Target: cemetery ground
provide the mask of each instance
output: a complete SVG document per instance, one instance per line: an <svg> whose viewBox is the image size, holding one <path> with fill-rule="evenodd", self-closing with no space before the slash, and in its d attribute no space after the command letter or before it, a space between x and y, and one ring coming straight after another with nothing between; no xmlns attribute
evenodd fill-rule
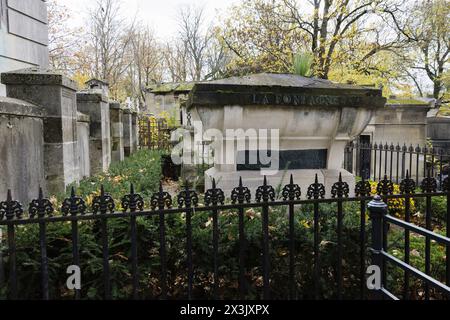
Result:
<svg viewBox="0 0 450 320"><path fill-rule="evenodd" d="M142 195L147 209L151 195L158 191L161 174L161 151L141 150L123 162L113 165L108 172L83 180L75 191L91 208L93 199L101 193L101 185L116 201L116 213L122 211L119 199L129 192L132 183L136 192ZM139 296L144 299L157 299L161 297L160 267L159 216L137 217L137 238L139 285ZM218 257L219 261L218 298L223 299L236 299L239 295L239 224L237 210L221 210L219 214L219 228ZM316 291L313 266L314 252L313 205L296 206L295 219L295 297L299 299L314 299ZM360 270L360 231L361 211L359 202L343 203L343 298L348 299L363 299L367 294L361 280L364 270ZM197 299L213 299L213 226L211 213L194 211L192 217L192 255L194 269L193 296ZM130 260L131 252L130 227L129 218L110 219L108 224L109 258L111 282L111 294L113 299L130 299L133 294ZM272 299L287 299L290 285L289 270L289 221L287 207L274 207L269 209L269 226ZM82 281L81 298L86 299L103 299L103 268L100 225L98 221L87 220L79 222L79 241ZM166 215L167 285L168 299L185 299L188 282L186 267L186 214ZM17 275L21 299L37 299L41 297L40 285L39 234L39 225L33 224L16 227ZM72 237L70 221L47 224L47 246L50 296L71 300L74 294L66 288L66 266L72 263L71 241ZM320 282L318 289L319 299L332 299L336 298L337 224L337 204L319 204L320 218ZM261 266L262 237L261 230L261 207L245 210L246 258L245 299L260 299L263 293L263 280ZM431 252L431 276L440 281L445 282L445 248L432 241ZM446 198L432 197L433 231L445 236ZM411 265L419 270L424 270L424 259L425 237L410 234ZM389 235L389 253L400 259L404 254L404 230L392 226ZM387 284L393 293L401 295L404 275L401 269L389 266ZM420 226L424 226L425 199L410 199L411 221ZM411 277L408 296L412 299L424 299L423 283ZM405 219L405 199L389 200L390 214ZM71 194L69 189L67 194L56 195L50 198L55 208L60 208L63 200ZM4 285L0 293L0 299L7 297L8 285ZM437 299L444 297L432 290L431 297ZM370 235L370 223L366 223L365 232ZM372 194L376 194L376 184L372 183ZM204 206L204 199L200 195L199 206ZM280 198L281 185L275 191ZM3 241L1 250L6 250L7 246ZM176 182L170 182L171 186L176 190ZM6 259L5 268L7 272L9 263Z"/></svg>

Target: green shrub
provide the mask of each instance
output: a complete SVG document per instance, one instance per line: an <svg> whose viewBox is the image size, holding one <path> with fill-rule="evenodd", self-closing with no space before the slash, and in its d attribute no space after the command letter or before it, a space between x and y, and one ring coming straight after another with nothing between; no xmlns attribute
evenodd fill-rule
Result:
<svg viewBox="0 0 450 320"><path fill-rule="evenodd" d="M431 204L431 211L433 220L441 224L445 222L446 222L447 212L447 197L432 197ZM419 198L416 200L417 204L417 210L423 215L425 215L426 211L426 199L424 198Z"/></svg>
<svg viewBox="0 0 450 320"><path fill-rule="evenodd" d="M141 294L145 298L152 298L160 296L159 217L137 218L138 230L138 258ZM194 212L192 220L193 261L194 265L194 298L212 299L213 248L212 243L212 221L210 212ZM239 259L238 214L234 211L222 211L219 219L220 241L219 248L220 298L235 299L238 295ZM307 299L313 298L314 287L313 270L313 206L306 205L296 210L295 224L296 297ZM270 248L272 296L276 299L288 298L289 266L288 216L286 208L270 208ZM112 288L114 299L126 299L131 297L130 230L128 219L109 219L108 227ZM98 224L94 222L79 222L82 281L82 296L87 299L101 299L103 292L101 236ZM186 264L186 231L184 214L173 214L166 217L169 297L174 299L186 298L187 279ZM40 271L38 226L17 227L18 272L20 296L27 299L40 298ZM71 249L71 231L69 223L53 223L48 225L47 235L50 277L51 297L73 298L65 289L66 267L72 264ZM327 299L336 298L336 266L337 260L336 205L320 205L321 218L320 241L321 268L320 297ZM358 204L344 204L343 253L344 297L349 298L359 298L359 253L359 225L360 217ZM262 280L261 259L262 245L260 209L245 210L246 259L248 290L247 299L258 299L262 297ZM6 258L4 266L9 266Z"/></svg>

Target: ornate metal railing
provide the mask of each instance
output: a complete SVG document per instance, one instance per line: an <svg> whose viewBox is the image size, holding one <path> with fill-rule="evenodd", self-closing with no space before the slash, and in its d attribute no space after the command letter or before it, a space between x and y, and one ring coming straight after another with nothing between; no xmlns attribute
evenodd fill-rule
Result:
<svg viewBox="0 0 450 320"><path fill-rule="evenodd" d="M168 282L166 218L171 215L185 214L187 284L186 297L193 300L194 273L192 236L193 232L192 217L199 212L210 212L212 217L212 241L213 255L211 265L213 277L210 284L215 298L219 298L219 240L220 234L219 223L222 212L227 210L238 211L239 251L239 298L246 298L246 256L245 209L260 208L262 243L261 262L263 294L261 298L270 299L272 290L270 253L271 239L269 224L270 208L287 207L289 228L287 236L289 255L289 297L295 300L296 283L294 279L296 271L295 223L297 206L309 204L314 206L312 226L314 242L313 262L314 296L319 299L320 268L321 260L320 248L321 204L329 203L336 204L336 216L337 248L335 272L336 284L336 299L343 299L343 270L344 202L354 202L360 204L359 262L360 298L364 299L367 295L365 276L367 265L366 247L368 240L366 214L367 203L372 199L372 185L366 180L358 182L355 189L355 197L350 197L350 186L340 178L331 188L331 198L325 200L326 188L316 180L305 192L306 197L302 199L302 190L292 179L283 189L278 199L275 190L265 179L257 190L253 202L251 191L240 182L230 195L230 201L226 203L226 194L213 183L213 187L204 194L204 205L200 206L200 195L186 187L176 198L176 209L173 197L160 186L159 192L153 195L148 204L131 186L130 193L120 200L122 212L115 212L116 202L102 187L100 194L93 199L90 214L86 204L73 189L70 197L63 202L58 214L50 201L45 199L41 189L37 199L31 202L26 214L21 204L14 200L9 191L6 201L0 203L0 227L7 226L8 295L11 300L21 298L18 286L17 260L16 231L20 226L38 225L39 232L40 270L42 298L49 299L49 277L46 229L49 224L66 222L71 224L71 249L73 264L80 265L80 224L92 221L99 223L101 238L103 293L104 299L111 299L110 252L108 234L108 223L115 219L128 219L131 244L130 256L132 299L141 299L138 253L138 232L136 218L158 216L160 271L161 294L157 298L166 299L168 295ZM386 296L393 297L386 289L387 262L393 263L405 270L403 298L408 298L407 292L411 275L417 277L426 282L425 298L429 299L430 285L449 295L450 275L450 183L448 178L444 179L442 192L438 192L436 180L429 175L422 183L418 194L415 182L407 173L401 184L399 194L394 194L394 183L385 176L377 185L378 202L396 199L426 198L426 227L422 228L412 225L409 201L405 201L405 222L389 215L385 206L371 206L373 264L380 266L383 273L383 287L374 293L382 293ZM430 277L430 241L436 241L446 245L446 286ZM424 236L427 244L425 250L425 272L418 271L410 265L410 231ZM433 215L431 201L435 197L447 197L446 237L437 234L432 231L431 219ZM388 254L388 223L405 229L405 256L403 261ZM83 298L80 290L74 290L75 299Z"/></svg>
<svg viewBox="0 0 450 320"><path fill-rule="evenodd" d="M386 176L397 184L406 178L406 172L408 172L418 186L420 181L427 177L429 170L432 176L438 181L438 190L442 190L443 181L449 173L450 159L450 155L443 149L417 146L402 144L404 145L389 143L351 143L346 147L344 167L350 172L362 177L376 181L380 181Z"/></svg>

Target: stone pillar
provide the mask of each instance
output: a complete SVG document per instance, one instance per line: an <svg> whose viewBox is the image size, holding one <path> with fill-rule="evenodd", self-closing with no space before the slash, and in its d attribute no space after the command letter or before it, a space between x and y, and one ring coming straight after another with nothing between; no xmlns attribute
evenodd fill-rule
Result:
<svg viewBox="0 0 450 320"><path fill-rule="evenodd" d="M90 169L90 150L89 146L90 142L90 117L84 114L79 112L78 115L77 129L78 145L78 153L80 169L79 172L80 180L85 178L90 177L91 174Z"/></svg>
<svg viewBox="0 0 450 320"><path fill-rule="evenodd" d="M119 162L123 161L125 156L124 153L124 146L123 135L124 131L123 122L123 110L122 110L119 102L110 102L111 131L112 151L112 162Z"/></svg>
<svg viewBox="0 0 450 320"><path fill-rule="evenodd" d="M13 98L21 99L42 107L46 110L46 117L44 120L44 167L46 178L47 186L49 193L54 194L65 191L65 187L72 183L79 181L79 166L77 152L77 116L76 93L76 83L62 75L37 68L31 68L2 74L1 78L3 83L7 86L7 96Z"/></svg>
<svg viewBox="0 0 450 320"><path fill-rule="evenodd" d="M132 130L133 132L132 119L132 111L129 109L124 109L123 116L123 126L124 148L124 153L126 157L128 157L134 152L133 145L133 137Z"/></svg>
<svg viewBox="0 0 450 320"><path fill-rule="evenodd" d="M110 113L108 97L100 93L88 90L77 93L77 103L78 111L90 116L90 167L91 175L99 174L108 170L111 163L111 150L110 117Z"/></svg>

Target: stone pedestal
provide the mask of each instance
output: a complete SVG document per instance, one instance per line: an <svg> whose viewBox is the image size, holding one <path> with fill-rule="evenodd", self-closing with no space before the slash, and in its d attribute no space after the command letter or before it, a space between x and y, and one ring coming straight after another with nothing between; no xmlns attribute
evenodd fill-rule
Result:
<svg viewBox="0 0 450 320"><path fill-rule="evenodd" d="M90 117L90 153L91 175L93 175L107 171L111 163L110 118L110 111L108 97L100 93L88 91L77 92L77 103L78 111L82 112Z"/></svg>
<svg viewBox="0 0 450 320"><path fill-rule="evenodd" d="M124 134L123 125L123 111L121 108L120 103L116 102L110 102L111 131L112 151L112 162L119 162L123 161L125 156L124 153L124 149L123 132Z"/></svg>
<svg viewBox="0 0 450 320"><path fill-rule="evenodd" d="M48 191L53 194L65 191L65 187L71 183L79 181L79 166L77 152L77 119L76 86L74 82L60 74L53 73L48 71L36 68L32 68L13 72L3 73L1 77L2 81L7 87L7 96L24 100L44 108L47 114L44 120L44 166Z"/></svg>

